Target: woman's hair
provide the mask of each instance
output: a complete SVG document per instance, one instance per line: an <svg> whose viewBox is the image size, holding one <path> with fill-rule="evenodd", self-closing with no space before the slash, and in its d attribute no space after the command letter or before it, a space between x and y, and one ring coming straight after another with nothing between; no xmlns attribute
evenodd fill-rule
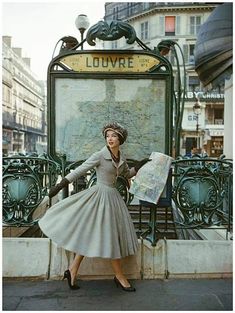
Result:
<svg viewBox="0 0 235 313"><path fill-rule="evenodd" d="M120 145L124 143L126 141L128 134L127 130L118 123L116 122L111 122L113 123L109 123L103 127L102 132L103 135L106 139L106 134L108 130L110 130L114 131L118 135L120 143Z"/></svg>

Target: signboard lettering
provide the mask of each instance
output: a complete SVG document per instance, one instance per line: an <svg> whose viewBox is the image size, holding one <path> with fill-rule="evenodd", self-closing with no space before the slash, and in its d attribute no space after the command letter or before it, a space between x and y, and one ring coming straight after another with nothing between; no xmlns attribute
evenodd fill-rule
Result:
<svg viewBox="0 0 235 313"><path fill-rule="evenodd" d="M102 55L94 53L87 53L89 54L72 55L66 56L61 59L60 62L74 71L81 72L132 72L130 73L137 72L139 73L144 72L148 72L161 62L158 59L150 55L134 54L133 55L127 54L116 54Z"/></svg>
<svg viewBox="0 0 235 313"><path fill-rule="evenodd" d="M113 58L109 56L107 57L95 57L92 59L88 57L86 57L86 66L92 68L90 67L99 68L99 67L104 68L109 67L111 66L113 68L133 68L133 58L131 57L123 58L125 57L117 57Z"/></svg>

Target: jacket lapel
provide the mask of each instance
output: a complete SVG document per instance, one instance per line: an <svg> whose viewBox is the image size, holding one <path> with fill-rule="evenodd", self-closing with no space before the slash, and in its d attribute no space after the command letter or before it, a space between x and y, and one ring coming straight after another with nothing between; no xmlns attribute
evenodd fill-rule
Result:
<svg viewBox="0 0 235 313"><path fill-rule="evenodd" d="M101 151L102 151L102 154L105 159L112 160L111 154L110 153L106 145L105 147L103 147Z"/></svg>
<svg viewBox="0 0 235 313"><path fill-rule="evenodd" d="M118 166L117 165L113 160L111 156L110 152L107 147L106 145L101 151L102 151L102 154L104 158L108 160L112 160L112 164L117 168L119 168L124 162L125 161L123 156L120 150L120 160Z"/></svg>

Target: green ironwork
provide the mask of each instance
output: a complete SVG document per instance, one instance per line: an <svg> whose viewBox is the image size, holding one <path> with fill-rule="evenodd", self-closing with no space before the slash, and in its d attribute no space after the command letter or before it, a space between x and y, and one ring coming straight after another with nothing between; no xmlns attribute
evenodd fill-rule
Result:
<svg viewBox="0 0 235 313"><path fill-rule="evenodd" d="M109 24L105 21L100 21L91 27L90 27L87 33L86 40L89 45L93 46L96 44L94 40L97 38L106 41L111 41L119 39L124 36L126 39L127 37L127 43L130 44L134 43L136 39L136 33L134 28L129 24L125 22L119 21L113 21Z"/></svg>
<svg viewBox="0 0 235 313"><path fill-rule="evenodd" d="M165 40L158 43L157 49L160 53L160 54L164 55L168 54L171 49L175 57L176 61L177 70L176 75L176 82L175 82L177 87L174 91L174 137L175 155L177 158L180 154L180 140L182 128L182 123L184 108L185 101L186 85L186 73L185 62L183 52L181 48L177 42L170 40ZM183 75L181 75L180 65L179 58L177 50L175 46L178 48L182 61L183 71Z"/></svg>
<svg viewBox="0 0 235 313"><path fill-rule="evenodd" d="M167 227L167 210L170 206L171 208L172 185L172 170L170 169L165 188L159 200L156 204L145 201L140 200L139 203L139 210L140 216L142 213L142 208L144 207L149 208L150 212L150 217L148 225L148 229L140 234L140 237L144 238L151 242L151 246L156 246L156 243L159 238L158 234L162 233L161 232L157 227L157 210L160 208L165 208L166 212L165 213L165 230ZM141 215L139 218L139 229L141 229Z"/></svg>
<svg viewBox="0 0 235 313"><path fill-rule="evenodd" d="M232 218L232 164L231 160L227 160L193 157L195 158L187 159L180 158L174 161L174 180L172 197L174 201L176 208L180 213L182 220L177 222L178 225L185 228L198 228L209 227L215 225L224 225L230 233Z"/></svg>
<svg viewBox="0 0 235 313"><path fill-rule="evenodd" d="M55 184L59 174L60 174L60 166L55 162L51 160L45 155L41 157L29 157L20 155L22 156L6 157L3 158L3 166L2 183L3 189L2 194L3 202L2 200L3 210L3 223L9 226L31 226L37 224L39 218L35 219L33 215L35 211L45 197L50 186Z"/></svg>
<svg viewBox="0 0 235 313"><path fill-rule="evenodd" d="M193 230L199 230L204 228L209 229L214 229L213 226L217 228L226 230L226 238L229 239L228 234L232 232L233 216L232 212L233 168L232 160L225 159L223 155L218 159L196 156L192 158L178 157L172 164L172 178L169 174L167 186L168 190L165 202L161 198L158 204L149 203L144 201L140 201L139 219L139 223L142 221L142 206L150 209L150 218L147 230L139 235L151 242L152 246L155 246L157 241L160 237L160 231L157 226L157 212L158 208L173 207L175 229L189 232L186 239L201 238ZM139 230L142 226L139 224Z"/></svg>

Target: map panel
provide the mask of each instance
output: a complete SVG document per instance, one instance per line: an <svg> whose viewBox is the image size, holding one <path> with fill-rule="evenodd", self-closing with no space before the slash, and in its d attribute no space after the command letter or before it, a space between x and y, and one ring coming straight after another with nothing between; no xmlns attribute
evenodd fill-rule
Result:
<svg viewBox="0 0 235 313"><path fill-rule="evenodd" d="M85 160L94 152L99 150L105 145L105 141L102 135L101 130L106 123L114 121L118 122L128 129L128 140L120 147L127 158L137 160L147 157L154 151L165 153L165 138L166 134L165 123L165 95L166 85L165 80L147 79L91 79L55 78L55 107L56 117L55 126L56 144L55 149L57 154L66 154L68 161L72 161Z"/></svg>

